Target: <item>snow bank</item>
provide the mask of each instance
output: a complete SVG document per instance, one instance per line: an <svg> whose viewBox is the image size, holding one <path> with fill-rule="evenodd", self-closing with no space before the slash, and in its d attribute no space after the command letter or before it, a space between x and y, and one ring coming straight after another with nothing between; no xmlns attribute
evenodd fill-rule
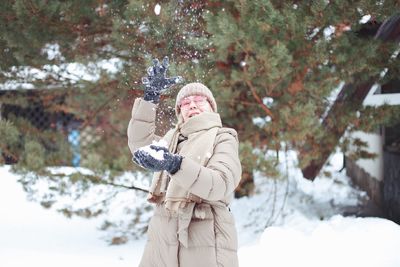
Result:
<svg viewBox="0 0 400 267"><path fill-rule="evenodd" d="M326 221L304 220L296 225L292 224L278 227L273 226L266 229L257 244L240 248L239 252L240 266L266 266L293 267L297 266L318 267L356 266L371 267L383 266L388 267L400 267L400 256L397 251L400 246L400 226L388 220L376 218L347 218L337 215Z"/></svg>

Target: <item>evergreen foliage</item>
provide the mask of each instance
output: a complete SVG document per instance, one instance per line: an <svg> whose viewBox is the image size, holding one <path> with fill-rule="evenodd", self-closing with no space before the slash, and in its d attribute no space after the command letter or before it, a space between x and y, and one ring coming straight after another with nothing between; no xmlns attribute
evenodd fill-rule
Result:
<svg viewBox="0 0 400 267"><path fill-rule="evenodd" d="M310 2L265 0L241 1L158 1L96 0L80 1L8 0L0 2L0 83L5 90L0 91L1 108L16 107L25 113L37 108L43 110L42 118L67 117L79 124L79 130L91 136L80 151L82 157L80 165L94 171L89 174L82 170L66 175L54 174L47 166L70 165L74 151L67 139L68 127L50 124L45 127L36 124L24 116L2 115L0 122L0 163L16 163L13 168L26 174L21 181L28 194L48 208L67 195L77 200L94 188L112 188L116 194L124 190L136 189L132 182L121 178L123 171L142 172L131 161L131 156L127 146L126 130L133 99L143 95L141 79L153 58L170 57L170 75L182 75L186 81L201 81L211 88L216 97L224 124L238 130L241 143L240 151L243 168L243 179L235 196L251 195L253 171L258 170L272 178L281 177L276 167L277 158L269 152L288 148L302 153L299 164L303 167L321 155L321 141L334 143L338 129L373 131L380 125L388 125L399 120L399 108L386 106L375 108L362 106L353 95L355 86L373 80L383 84L399 76L398 56L392 56L398 47L397 43L377 41L373 37L379 25L399 8L397 1L314 1ZM174 123L174 99L179 88L175 87L162 97L158 115L159 134L165 133ZM61 208L65 215L96 216L106 211L111 193L96 205L76 208L71 204ZM337 92L344 85L353 84L342 91L345 104L333 118L327 117ZM339 143L343 150L355 145L359 147L354 157L372 157L363 148L364 144L344 137ZM51 193L38 197L35 187L40 182L47 182ZM77 76L71 69L71 63L93 76ZM115 72L106 71L100 62L114 62ZM107 221L103 228L118 227L117 223ZM359 22L366 15L372 16L368 23ZM116 240L123 240L131 233L125 232ZM161 6L160 14L154 13L157 3ZM130 212L131 216L137 219L141 212ZM381 72L386 69L386 76L380 77Z"/></svg>
<svg viewBox="0 0 400 267"><path fill-rule="evenodd" d="M363 99L354 93L356 87L370 81L384 83L393 79L398 75L398 60L391 58L398 46L396 42L382 42L362 32L364 25L359 22L367 13L374 19L370 23L376 23L392 15L396 3L389 1L378 2L364 1L351 2L341 1L316 1L312 3L263 1L228 1L223 5L211 10L205 16L208 31L215 50L211 55L216 67L212 80L213 88L220 88L215 92L230 102L224 108L225 119L240 130L240 136L246 140L251 140L255 147L265 145L270 149L280 150L282 141L300 153L300 167L305 167L312 161L321 157L325 147L334 147L344 129L355 129L361 118L355 118L356 111L363 113L368 109L376 120L383 121L388 107L365 108L361 105ZM333 101L331 96L343 82L353 85L342 90L344 102L333 117L328 113ZM363 120L363 130L375 131L377 125L374 120ZM265 122L258 125L248 123L256 117ZM380 74L386 68L393 71L381 79ZM391 116L392 122L398 120L399 116Z"/></svg>

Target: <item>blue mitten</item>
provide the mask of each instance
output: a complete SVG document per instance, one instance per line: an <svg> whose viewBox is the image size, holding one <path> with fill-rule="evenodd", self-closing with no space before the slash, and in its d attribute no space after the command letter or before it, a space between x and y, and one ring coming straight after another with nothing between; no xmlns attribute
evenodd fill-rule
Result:
<svg viewBox="0 0 400 267"><path fill-rule="evenodd" d="M160 97L161 92L166 90L170 87L174 85L183 81L182 77L178 76L169 78L166 77L166 73L169 66L169 61L168 57L165 57L161 65L158 59L153 59L153 65L147 69L147 76L142 78L142 82L145 86L144 100L149 101L156 104L159 103Z"/></svg>

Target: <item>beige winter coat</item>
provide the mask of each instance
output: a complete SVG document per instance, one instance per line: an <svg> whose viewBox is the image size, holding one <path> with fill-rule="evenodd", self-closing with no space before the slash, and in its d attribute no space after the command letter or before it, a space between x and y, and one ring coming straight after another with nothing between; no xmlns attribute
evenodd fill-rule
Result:
<svg viewBox="0 0 400 267"><path fill-rule="evenodd" d="M239 183L241 175L241 167L238 154L238 141L236 132L232 129L219 127L213 145L213 152L204 167L194 160L186 157L183 158L180 170L169 178L190 193L200 198L202 203L191 203L177 213L171 212L164 207L166 202L162 201L156 205L154 214L150 222L148 230L148 240L139 267L238 267L237 250L237 236L233 217L228 207L233 195L233 191ZM132 153L138 148L152 143L152 141L161 139L155 133L156 105L139 98L135 100L132 110L132 115L128 128L128 144ZM179 238L183 231L187 236L186 242L182 242L182 238Z"/></svg>

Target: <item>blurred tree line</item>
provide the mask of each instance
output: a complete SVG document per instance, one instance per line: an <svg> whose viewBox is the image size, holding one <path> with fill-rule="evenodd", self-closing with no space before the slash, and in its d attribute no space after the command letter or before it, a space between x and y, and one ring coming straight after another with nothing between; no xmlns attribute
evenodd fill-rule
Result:
<svg viewBox="0 0 400 267"><path fill-rule="evenodd" d="M154 57L170 56L170 75L182 75L187 82L200 81L208 85L215 94L224 124L237 129L241 141L240 152L244 169L242 181L236 193L237 197L251 194L254 188L252 172L256 170L271 178L281 177L277 168L279 150L292 149L299 153L299 166L304 169L326 157L326 148L340 146L344 152L352 145L361 147L355 156L373 157L362 148L366 145L341 134L345 131L361 130L375 131L378 126L399 120L399 107L364 107L357 89L361 85L377 82L384 84L398 78L399 63L397 54L398 42L386 41L374 37L380 25L399 9L398 1L285 1L265 0L243 1L198 1L60 0L6 0L0 2L0 102L3 113L0 122L0 164L12 163L14 170L26 174L21 181L29 194L36 194L32 189L39 179L47 179L52 182L51 192L38 200L45 206L51 206L62 195L73 195L68 188L79 183L82 189L73 196L78 198L94 185L105 185L117 188L138 189L129 181L120 181L118 177L126 171L142 172L131 163L131 156L127 146L126 129L133 100L143 95L141 78ZM49 171L48 166L70 165L76 152L66 136L71 133L71 127L90 136L85 146L81 145L79 166L91 169L92 173L86 174L79 172L61 177ZM169 129L175 121L173 108L176 94L179 90L178 85L162 97L158 119L159 135ZM67 215L95 216L104 212L104 208L76 208L69 206L62 210ZM18 108L20 114L27 114L40 110L42 124L34 125L27 115L19 116L6 110L10 107ZM332 113L328 112L339 95L343 104ZM114 69L111 73L105 64L111 64Z"/></svg>

